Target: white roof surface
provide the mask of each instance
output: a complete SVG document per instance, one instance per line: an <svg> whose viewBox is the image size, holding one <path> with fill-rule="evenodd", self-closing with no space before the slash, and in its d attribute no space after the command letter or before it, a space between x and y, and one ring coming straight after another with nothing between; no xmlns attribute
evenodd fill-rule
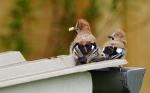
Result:
<svg viewBox="0 0 150 93"><path fill-rule="evenodd" d="M119 59L115 60L104 61L93 63L77 66L75 66L75 63L72 57L73 56L67 55L65 56L59 56L58 58L46 59L37 60L33 61L25 62L24 64L20 64L7 66L0 67L0 88L3 87L9 86L22 83L34 81L58 76L70 74L79 72L83 72L85 71L99 69L109 67L113 67L115 66L127 64L127 61L123 59ZM4 62L0 62L1 65L1 63L4 64L2 63ZM1 57L0 60L1 61ZM23 59L22 61L24 61Z"/></svg>
<svg viewBox="0 0 150 93"><path fill-rule="evenodd" d="M7 51L9 52L4 52L0 53L0 67L5 66L13 65L16 64L25 63L26 60L25 59L22 54L18 51Z"/></svg>

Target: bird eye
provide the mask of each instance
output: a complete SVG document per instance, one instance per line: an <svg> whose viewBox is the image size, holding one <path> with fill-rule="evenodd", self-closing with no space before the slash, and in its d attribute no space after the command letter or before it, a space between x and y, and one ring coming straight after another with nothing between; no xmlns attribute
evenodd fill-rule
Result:
<svg viewBox="0 0 150 93"><path fill-rule="evenodd" d="M79 31L80 30L77 26L76 30Z"/></svg>

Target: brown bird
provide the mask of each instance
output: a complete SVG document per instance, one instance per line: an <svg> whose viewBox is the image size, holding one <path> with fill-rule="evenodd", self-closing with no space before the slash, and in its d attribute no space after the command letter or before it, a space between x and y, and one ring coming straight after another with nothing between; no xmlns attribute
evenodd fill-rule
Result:
<svg viewBox="0 0 150 93"><path fill-rule="evenodd" d="M85 20L83 19L79 19L79 21L78 19L75 27L73 27L69 28L69 31L71 31L75 30L77 33L77 34L73 42L71 43L70 48L70 53L74 58L77 63L77 65L82 64L90 63L93 59L99 55L99 48L96 42L96 38L93 35L91 31L89 23Z"/></svg>
<svg viewBox="0 0 150 93"><path fill-rule="evenodd" d="M126 40L125 33L120 29L118 29L118 30L112 33L108 36L109 40L104 44L102 51L102 56L103 54L105 58L108 59L118 59L125 58L126 50L125 46L127 42Z"/></svg>

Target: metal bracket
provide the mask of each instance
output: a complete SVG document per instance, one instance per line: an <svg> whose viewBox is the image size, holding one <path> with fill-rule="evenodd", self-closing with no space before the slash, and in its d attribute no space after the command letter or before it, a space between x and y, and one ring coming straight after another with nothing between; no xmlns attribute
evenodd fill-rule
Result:
<svg viewBox="0 0 150 93"><path fill-rule="evenodd" d="M108 68L100 70L95 70L91 71L93 82L93 93L139 93L142 83L145 72L145 69L143 68L125 68L115 67L111 67L113 68Z"/></svg>

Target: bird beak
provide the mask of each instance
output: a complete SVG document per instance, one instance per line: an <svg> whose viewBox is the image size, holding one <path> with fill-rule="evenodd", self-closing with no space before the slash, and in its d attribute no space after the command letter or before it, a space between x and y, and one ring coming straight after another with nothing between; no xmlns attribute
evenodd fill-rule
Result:
<svg viewBox="0 0 150 93"><path fill-rule="evenodd" d="M76 26L72 27L69 28L69 31L72 31L77 30L75 31L79 30L79 21L78 23L77 21Z"/></svg>
<svg viewBox="0 0 150 93"><path fill-rule="evenodd" d="M73 31L76 30L75 27L71 27L70 26L69 31Z"/></svg>

